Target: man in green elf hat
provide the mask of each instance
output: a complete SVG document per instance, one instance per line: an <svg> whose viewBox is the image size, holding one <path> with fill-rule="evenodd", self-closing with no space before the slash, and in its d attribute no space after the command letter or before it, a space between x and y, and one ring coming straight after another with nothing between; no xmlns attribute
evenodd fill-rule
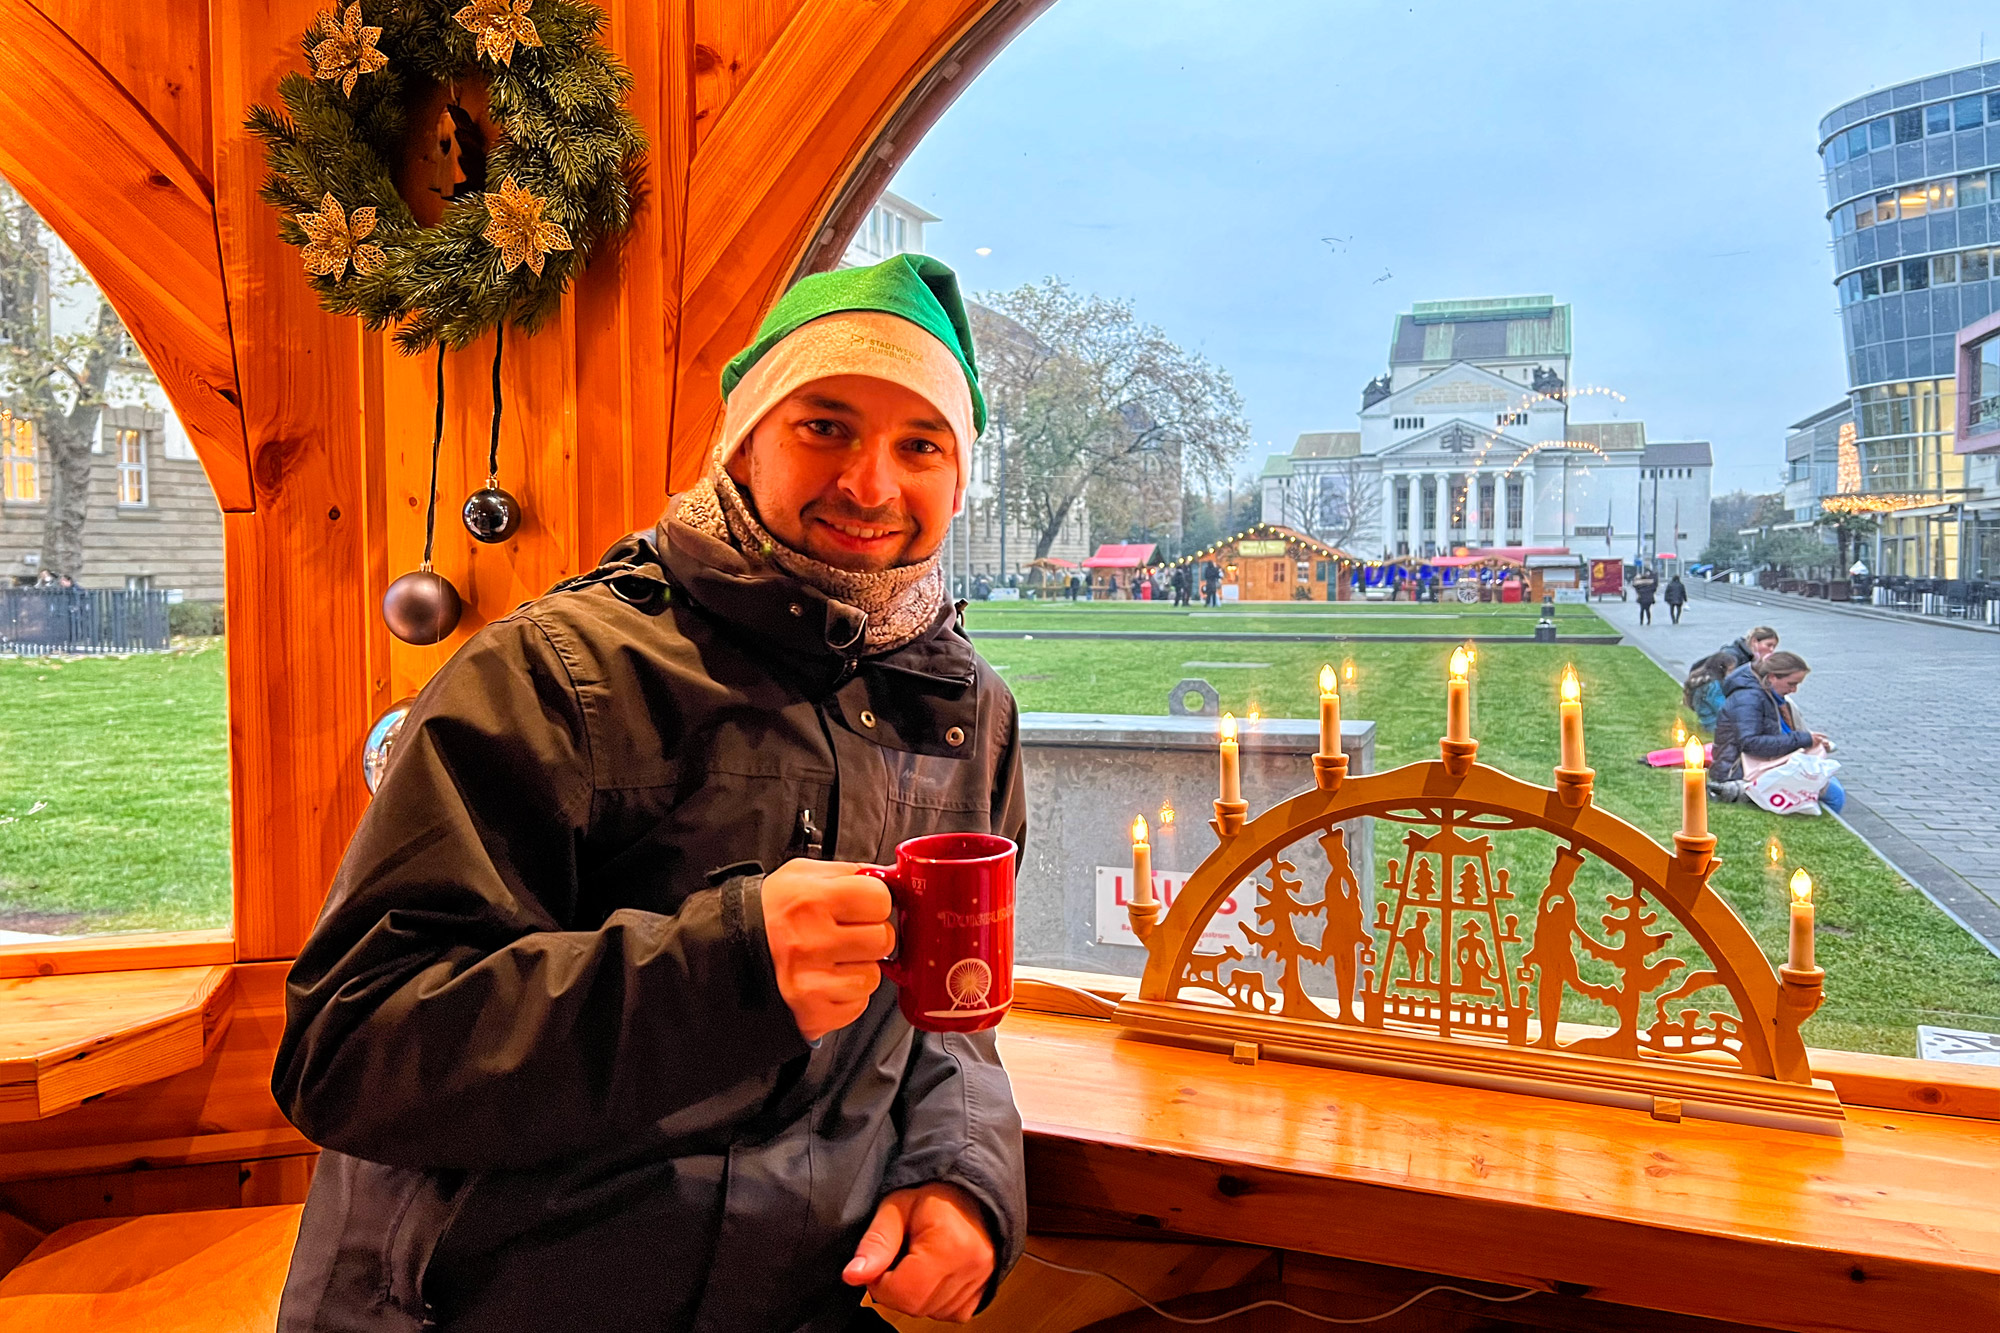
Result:
<svg viewBox="0 0 2000 1333"><path fill-rule="evenodd" d="M1014 700L966 639L937 563L985 413L957 280L940 262L909 255L800 281L724 373L725 418L710 470L650 531L619 542L600 567L481 630L418 697L316 927L294 966L272 1089L291 1118L323 1147L279 1318L281 1330L543 1329L823 1333L885 1326L859 1298L912 1315L964 1321L982 1306L1023 1250L1026 1217L1020 1121L991 1033L935 1035L911 1029L877 963L894 946L887 889L856 871L916 834L973 830L1024 839L1026 810Z"/></svg>

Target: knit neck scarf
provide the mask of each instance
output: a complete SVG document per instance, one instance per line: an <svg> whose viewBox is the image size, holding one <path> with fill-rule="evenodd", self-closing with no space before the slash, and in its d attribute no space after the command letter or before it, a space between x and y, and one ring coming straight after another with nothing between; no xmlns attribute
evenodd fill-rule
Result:
<svg viewBox="0 0 2000 1333"><path fill-rule="evenodd" d="M918 562L877 572L850 571L817 561L780 543L761 524L727 472L717 462L706 477L684 496L674 516L696 531L729 545L754 563L766 563L865 615L863 641L865 655L884 653L906 645L927 631L947 603L941 566L936 553Z"/></svg>

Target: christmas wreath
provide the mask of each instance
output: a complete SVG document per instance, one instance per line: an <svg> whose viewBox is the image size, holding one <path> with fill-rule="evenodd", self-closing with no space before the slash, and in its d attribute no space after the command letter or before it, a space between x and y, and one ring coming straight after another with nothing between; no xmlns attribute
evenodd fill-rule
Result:
<svg viewBox="0 0 2000 1333"><path fill-rule="evenodd" d="M632 76L600 42L604 13L583 0L353 0L342 8L321 11L302 41L313 75L290 71L278 86L286 113L255 105L246 125L266 146L270 172L259 194L279 211L282 239L300 248L308 278L328 311L358 315L371 330L399 322L395 342L408 355L435 345L456 350L509 319L530 334L555 310L570 280L597 244L629 227L644 135L623 104Z"/></svg>

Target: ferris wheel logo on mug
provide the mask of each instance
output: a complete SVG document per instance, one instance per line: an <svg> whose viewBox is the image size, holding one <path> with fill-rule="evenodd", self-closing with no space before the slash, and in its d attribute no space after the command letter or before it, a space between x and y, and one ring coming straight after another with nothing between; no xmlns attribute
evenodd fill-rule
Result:
<svg viewBox="0 0 2000 1333"><path fill-rule="evenodd" d="M993 975L988 964L977 957L968 957L953 965L947 974L946 981L947 992L955 1010L972 1010L986 1007L992 987Z"/></svg>

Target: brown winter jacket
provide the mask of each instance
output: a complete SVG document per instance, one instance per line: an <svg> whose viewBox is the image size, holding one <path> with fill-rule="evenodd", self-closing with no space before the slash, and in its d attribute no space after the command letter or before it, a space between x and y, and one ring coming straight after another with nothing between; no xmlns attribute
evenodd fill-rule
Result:
<svg viewBox="0 0 2000 1333"><path fill-rule="evenodd" d="M914 644L861 658L861 614L672 521L614 547L600 567L475 634L420 694L313 932L293 967L272 1090L293 1121L323 1148L284 1294L279 1330L693 1330L699 1333L817 1333L846 1327L859 1295L839 1279L881 1196L897 1188L948 1180L980 1201L1000 1259L988 1297L1022 1250L1026 1219L1020 1121L991 1035L920 1035L901 1018L886 979L861 1020L809 1047L777 990L759 902L761 874L798 855L884 863L902 839L934 831L992 831L1023 839L1025 808L1014 701L948 611Z"/></svg>

